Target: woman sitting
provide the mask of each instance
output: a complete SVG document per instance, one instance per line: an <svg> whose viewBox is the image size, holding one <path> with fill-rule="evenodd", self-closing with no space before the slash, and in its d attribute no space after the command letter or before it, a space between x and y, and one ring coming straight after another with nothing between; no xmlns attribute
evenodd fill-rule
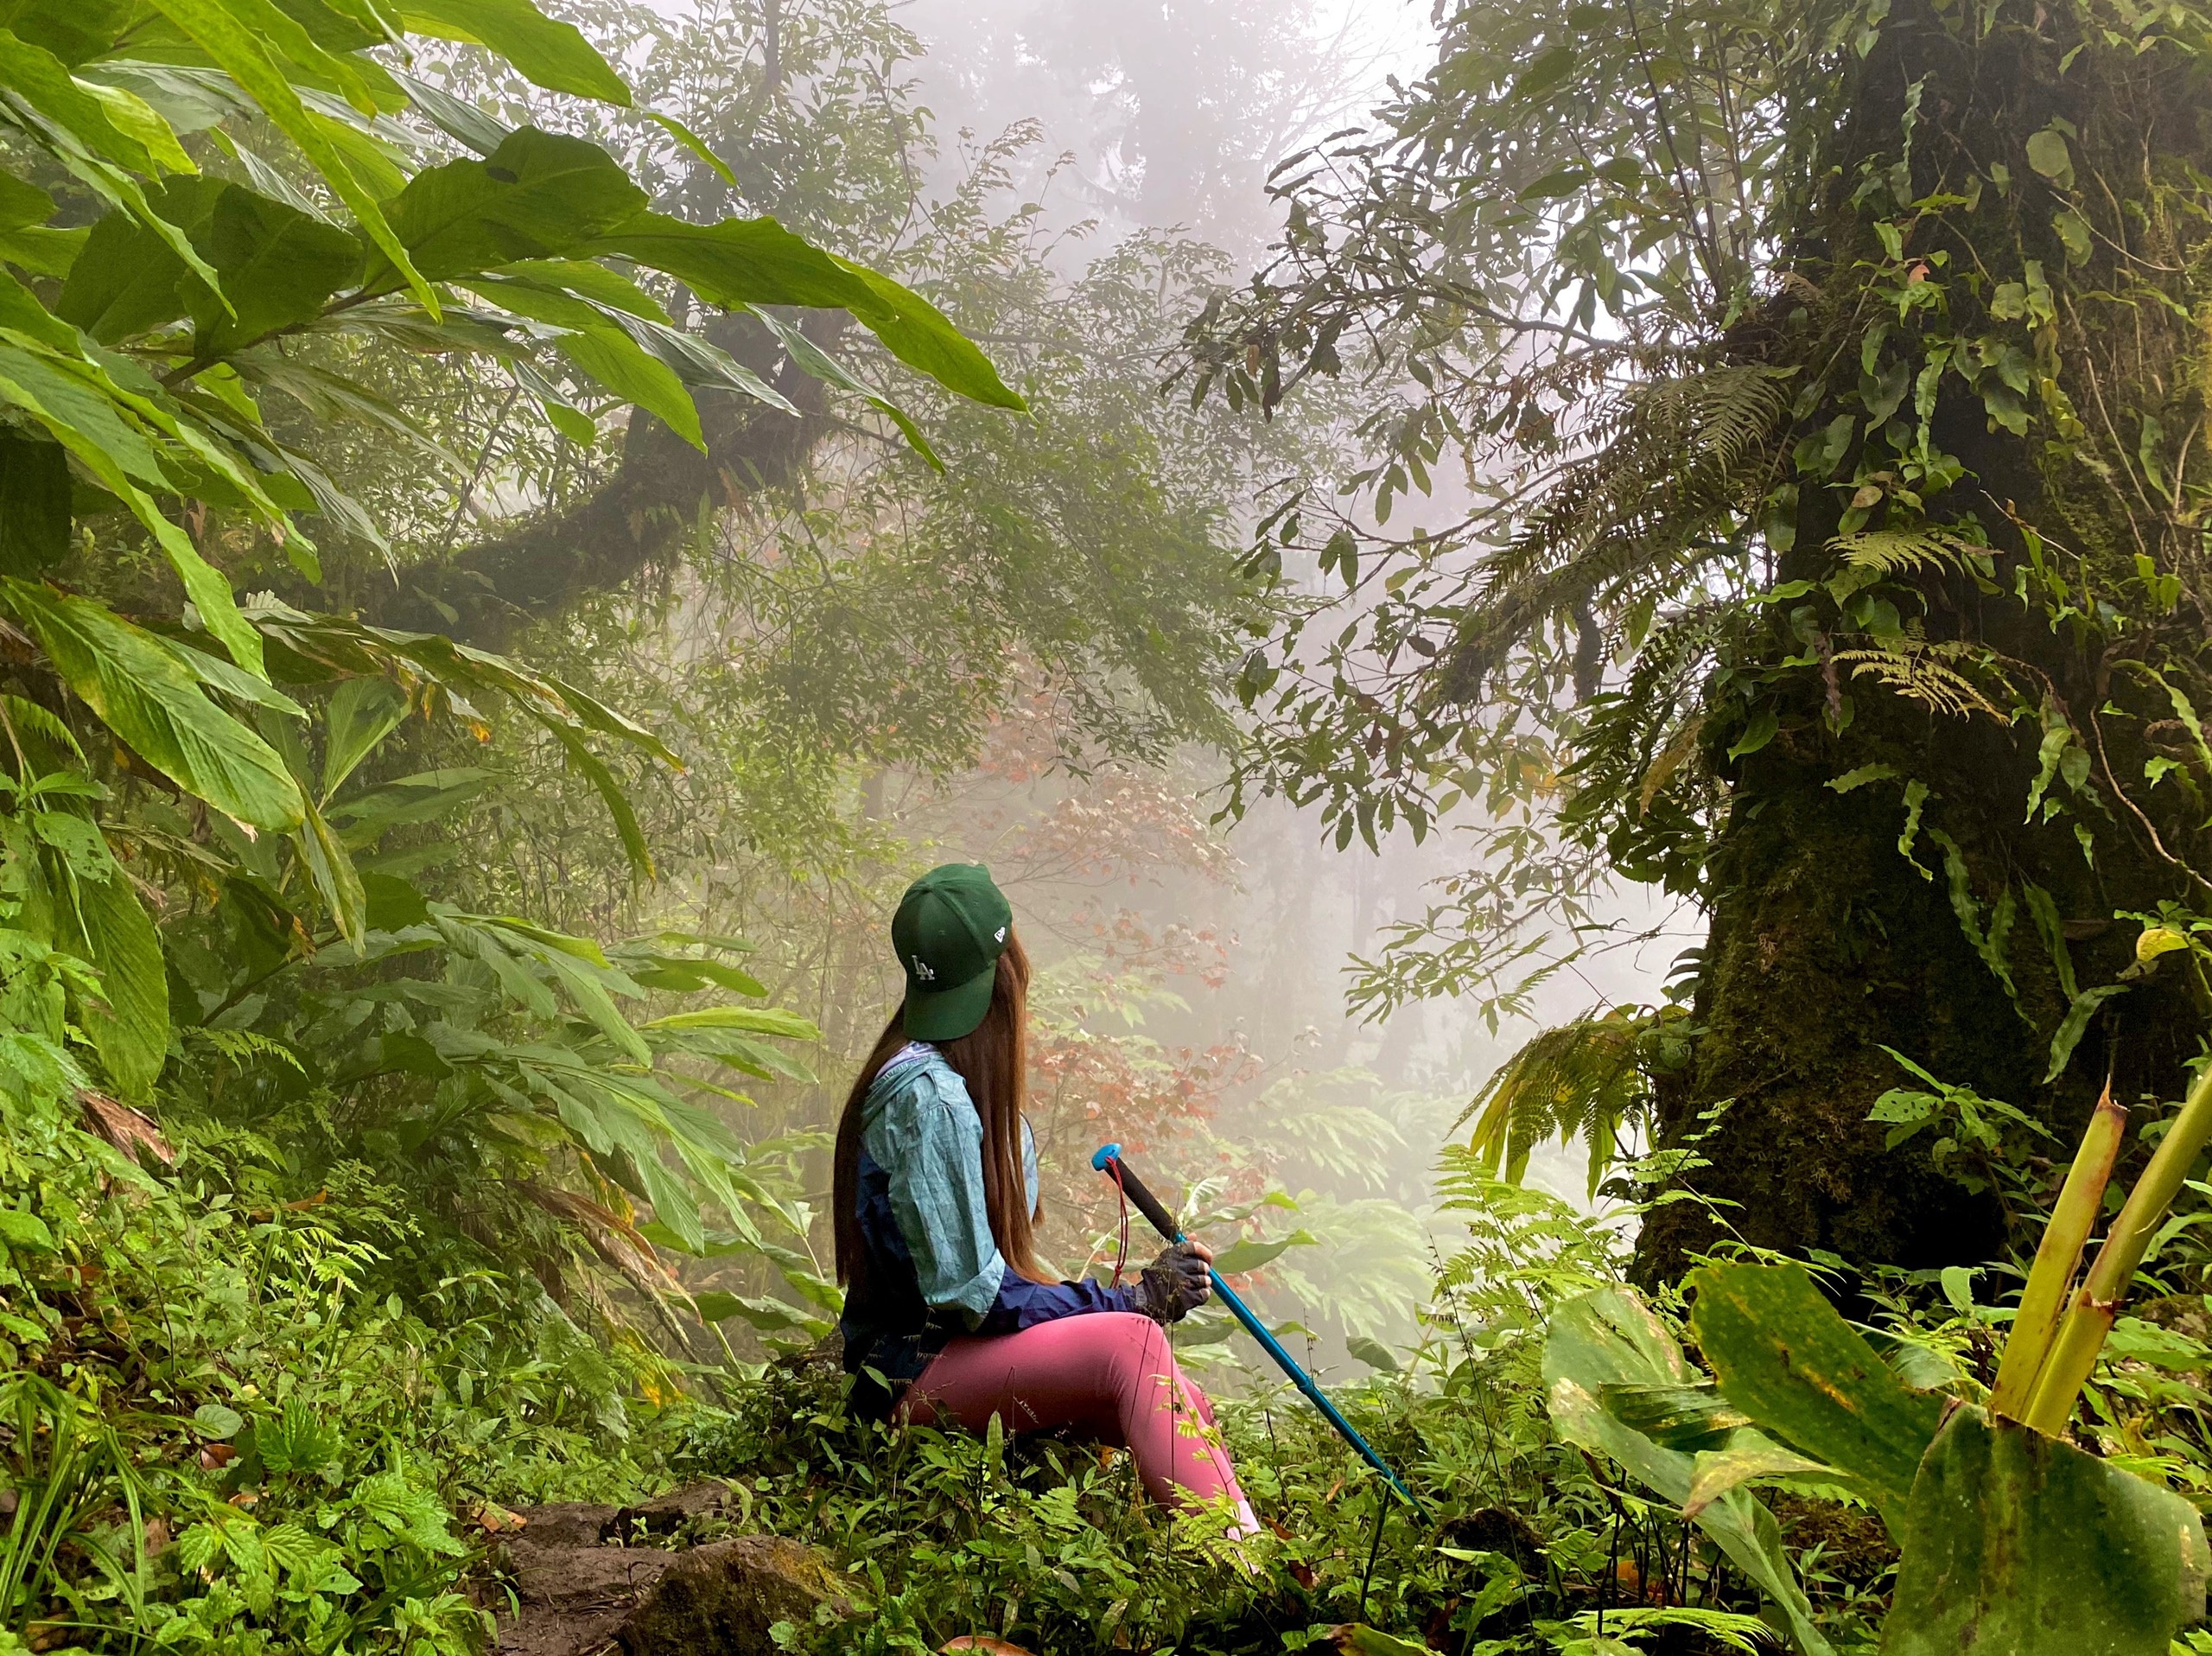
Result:
<svg viewBox="0 0 2212 1656"><path fill-rule="evenodd" d="M1163 1330L1209 1297L1209 1252L1187 1242L1166 1251L1128 1288L1059 1280L1035 1258L1033 1230L1040 1214L1034 1141L1024 1116L1028 968L1007 901L981 865L947 864L918 879L904 895L892 924L893 942L906 977L906 996L855 1081L838 1125L834 1190L837 1274L848 1290L842 1326L856 1411L981 1431L995 1414L1009 1432L1061 1429L1129 1450L1145 1488L1156 1501L1187 1511L1224 1502L1235 1537L1257 1532L1204 1395L1181 1374Z"/></svg>

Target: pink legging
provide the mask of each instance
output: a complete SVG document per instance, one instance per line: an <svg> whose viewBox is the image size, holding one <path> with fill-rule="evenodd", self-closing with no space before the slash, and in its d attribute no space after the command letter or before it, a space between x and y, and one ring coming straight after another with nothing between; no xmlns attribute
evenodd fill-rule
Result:
<svg viewBox="0 0 2212 1656"><path fill-rule="evenodd" d="M1147 1493L1163 1505L1192 1509L1226 1497L1235 1514L1232 1532L1240 1538L1257 1532L1258 1525L1243 1493L1203 1392L1182 1376L1161 1328L1148 1317L1131 1313L1098 1312L1066 1317L1007 1335L955 1338L912 1384L901 1409L906 1417L925 1426L948 1418L971 1430L982 1431L995 1414L1011 1432L1070 1427L1088 1438L1129 1449Z"/></svg>

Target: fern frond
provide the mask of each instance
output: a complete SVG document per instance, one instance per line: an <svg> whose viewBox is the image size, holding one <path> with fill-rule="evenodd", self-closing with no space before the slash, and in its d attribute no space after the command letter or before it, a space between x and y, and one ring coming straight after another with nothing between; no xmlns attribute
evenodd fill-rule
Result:
<svg viewBox="0 0 2212 1656"><path fill-rule="evenodd" d="M1987 574L1991 558L1990 549L1955 529L1934 523L1907 527L1867 531L1835 538L1828 547L1849 567L1870 570L1885 576L1926 571Z"/></svg>
<svg viewBox="0 0 2212 1656"><path fill-rule="evenodd" d="M1897 645L1837 652L1834 659L1840 666L1848 666L1853 678L1870 678L1895 692L1948 716L1965 717L1980 713L2003 722L2004 716L1972 680L1948 663L1972 658L1976 653L1973 646L1956 640L1929 642L1908 637Z"/></svg>
<svg viewBox="0 0 2212 1656"><path fill-rule="evenodd" d="M1562 471L1513 541L1484 560L1478 573L1478 591L1455 646L1454 689L1467 697L1515 645L1551 620L1615 609L1640 594L1679 587L1685 573L1722 552L1757 498L1766 457L1788 415L1787 371L1736 364L1645 381L1616 398L1585 430L1595 449Z"/></svg>
<svg viewBox="0 0 2212 1656"><path fill-rule="evenodd" d="M1649 1105L1650 1043L1667 1013L1630 1005L1546 1031L1531 1040L1503 1065L1453 1125L1476 1120L1467 1147L1494 1174L1516 1184L1524 1177L1529 1153L1549 1138L1586 1140L1589 1151L1589 1188L1592 1195L1618 1155L1622 1128Z"/></svg>
<svg viewBox="0 0 2212 1656"><path fill-rule="evenodd" d="M241 1067L251 1058L264 1057L275 1060L304 1076L308 1073L294 1050L282 1042L254 1031L199 1026L184 1030L183 1034L203 1041L232 1065Z"/></svg>

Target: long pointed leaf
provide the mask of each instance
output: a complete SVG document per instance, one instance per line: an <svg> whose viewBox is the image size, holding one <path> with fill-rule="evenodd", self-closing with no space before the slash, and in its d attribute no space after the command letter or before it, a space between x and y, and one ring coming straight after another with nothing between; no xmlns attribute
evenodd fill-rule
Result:
<svg viewBox="0 0 2212 1656"><path fill-rule="evenodd" d="M22 619L72 689L136 752L186 790L227 814L259 830L287 832L303 820L304 800L282 760L259 736L208 701L193 676L164 644L91 601L62 595L41 585L10 578L0 581L8 605Z"/></svg>

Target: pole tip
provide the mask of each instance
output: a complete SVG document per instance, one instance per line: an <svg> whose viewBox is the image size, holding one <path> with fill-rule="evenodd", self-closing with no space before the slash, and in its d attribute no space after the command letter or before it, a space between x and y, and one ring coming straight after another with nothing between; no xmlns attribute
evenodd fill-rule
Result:
<svg viewBox="0 0 2212 1656"><path fill-rule="evenodd" d="M1091 1159L1091 1164L1095 1170L1104 1171L1111 1162L1121 1159L1121 1146L1117 1142L1103 1145L1097 1150Z"/></svg>

